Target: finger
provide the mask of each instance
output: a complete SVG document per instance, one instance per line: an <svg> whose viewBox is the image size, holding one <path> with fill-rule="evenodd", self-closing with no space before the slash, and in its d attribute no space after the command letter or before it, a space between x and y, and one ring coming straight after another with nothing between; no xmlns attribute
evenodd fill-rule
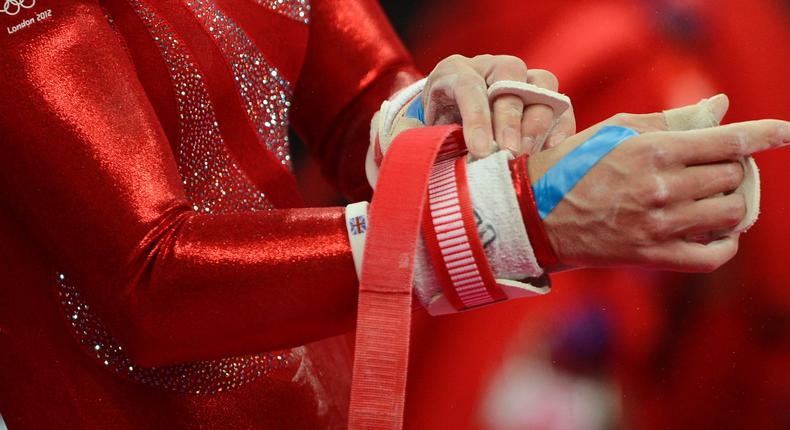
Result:
<svg viewBox="0 0 790 430"><path fill-rule="evenodd" d="M500 149L507 149L517 156L522 153L522 142L521 127L524 104L520 97L512 95L501 95L494 100L493 105L493 120L495 141Z"/></svg>
<svg viewBox="0 0 790 430"><path fill-rule="evenodd" d="M567 138L576 134L576 124L574 111L571 105L560 117L558 124L551 132L542 148L533 148L533 153L543 149L547 149L555 147L567 139Z"/></svg>
<svg viewBox="0 0 790 430"><path fill-rule="evenodd" d="M524 103L519 96L504 94L495 99L492 104L494 132L494 139L501 150L505 148L517 156L521 151L521 118L524 113ZM500 81L508 81L527 82L527 66L521 58L506 55L499 55L495 56L477 56L473 62L475 70L484 76L488 86Z"/></svg>
<svg viewBox="0 0 790 430"><path fill-rule="evenodd" d="M738 243L739 235L731 235L705 244L690 242L679 239L663 244L647 253L647 258L653 262L654 268L695 273L704 272L711 272L720 267L735 256L738 250Z"/></svg>
<svg viewBox="0 0 790 430"><path fill-rule="evenodd" d="M728 160L735 160L754 153L784 146L790 144L790 122L779 120L761 120L731 124L707 129L682 132L664 132L644 136L658 140L656 144L664 147L669 160L689 165L712 163Z"/></svg>
<svg viewBox="0 0 790 430"><path fill-rule="evenodd" d="M696 104L668 110L663 112L664 117L668 130L675 131L693 130L718 126L729 108L729 100L725 94L719 94L709 99L702 99Z"/></svg>
<svg viewBox="0 0 790 430"><path fill-rule="evenodd" d="M538 147L542 147L550 131L555 124L555 115L553 110L548 105L536 104L525 107L522 122L523 147L526 152L532 152ZM559 83L556 77L551 73L545 70L539 69L533 69L528 71L527 82L542 88L557 91Z"/></svg>
<svg viewBox="0 0 790 430"><path fill-rule="evenodd" d="M454 97L461 116L464 136L471 155L476 158L482 158L490 154L495 147L493 133L491 114L486 90L487 86L482 76L474 72L460 74L454 89Z"/></svg>
<svg viewBox="0 0 790 430"><path fill-rule="evenodd" d="M740 185L744 178L744 169L740 162L726 162L715 164L692 166L665 175L664 179L668 192L675 201L686 201L702 199L721 193L733 191Z"/></svg>
<svg viewBox="0 0 790 430"><path fill-rule="evenodd" d="M683 238L700 233L725 230L734 227L739 224L746 214L746 204L742 194L731 194L726 196L712 197L681 205L665 212L666 224L672 227L671 237Z"/></svg>
<svg viewBox="0 0 790 430"><path fill-rule="evenodd" d="M499 149L507 149L517 156L521 153L521 123L524 107L522 99L514 95L501 95L492 102L494 137ZM487 85L491 85L496 82L506 80L521 82L526 82L528 74L527 66L521 59L511 56L496 56L487 61L489 67L483 67L482 72L486 78Z"/></svg>

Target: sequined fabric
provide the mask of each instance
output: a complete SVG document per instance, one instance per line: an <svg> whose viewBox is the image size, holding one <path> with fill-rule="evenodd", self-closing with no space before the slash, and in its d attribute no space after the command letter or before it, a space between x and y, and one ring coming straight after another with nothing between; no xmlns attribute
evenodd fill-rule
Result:
<svg viewBox="0 0 790 430"><path fill-rule="evenodd" d="M11 34L0 33L0 130L4 151L0 161L0 194L5 205L0 213L0 268L7 280L0 285L0 410L11 429L272 428L345 428L350 363L346 341L335 337L353 328L357 282L346 234L343 208L300 208L286 197L296 189L280 159L268 150L285 144L288 115L299 103L302 110L295 122L312 151L328 164L361 161L367 145L367 123L384 98L416 75L374 0L312 0L308 25L252 0L216 0L219 10L203 1L187 6L187 0L38 0L31 14L50 10L49 18ZM338 166L351 181L365 180L356 170ZM0 14L0 26L15 26L21 20ZM293 348L291 354L261 353Z"/></svg>
<svg viewBox="0 0 790 430"><path fill-rule="evenodd" d="M290 105L291 91L289 83L281 77L278 70L268 64L244 32L210 0L189 0L185 3L195 15L213 39L230 65L235 82L249 119L254 125L259 138L280 160L283 164L290 168L290 156L288 152L288 112ZM292 1L287 4L296 3Z"/></svg>
<svg viewBox="0 0 790 430"><path fill-rule="evenodd" d="M144 22L168 66L176 100L180 122L178 147L176 159L186 194L195 211L209 213L229 213L273 208L262 193L249 182L230 156L219 130L214 110L200 72L195 65L183 41L179 40L163 20L139 0L129 0L136 12ZM62 305L77 338L105 367L139 382L159 388L194 394L213 394L242 386L282 365L287 364L288 351L154 368L139 367L125 354L122 347L90 309L75 286L66 281L65 274L59 273L57 281Z"/></svg>
<svg viewBox="0 0 790 430"><path fill-rule="evenodd" d="M310 20L310 4L309 0L295 0L291 1L281 0L254 0L259 4L272 10L299 21L308 24Z"/></svg>
<svg viewBox="0 0 790 430"><path fill-rule="evenodd" d="M289 364L290 351L230 358L153 368L137 366L125 353L122 346L111 335L81 296L78 289L67 281L64 274L58 274L59 294L62 306L79 342L107 369L141 383L158 388L188 394L216 394L243 386L280 367Z"/></svg>
<svg viewBox="0 0 790 430"><path fill-rule="evenodd" d="M202 77L183 41L179 40L165 22L139 0L131 0L135 10L147 26L157 44L168 67L177 104L180 131L177 154L177 161L187 197L193 204L193 209L200 212L227 213L274 208L262 193L248 180L229 154L220 132L212 103ZM287 144L273 144L278 156L285 162L289 159ZM287 127L287 108L281 110L282 124L279 128ZM283 134L281 129L271 133L270 143ZM277 99L285 96L284 91L263 98ZM252 82L243 83L242 88L252 88ZM287 83L281 80L282 86L287 87ZM282 104L290 103L285 99ZM255 90L256 95L262 90Z"/></svg>

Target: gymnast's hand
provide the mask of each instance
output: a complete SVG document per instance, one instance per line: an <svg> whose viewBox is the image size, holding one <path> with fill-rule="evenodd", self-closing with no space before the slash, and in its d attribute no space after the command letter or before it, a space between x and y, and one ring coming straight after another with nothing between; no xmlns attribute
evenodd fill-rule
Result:
<svg viewBox="0 0 790 430"><path fill-rule="evenodd" d="M454 55L440 61L428 77L422 98L426 125L452 124L459 123L463 125L463 133L471 155L476 158L483 158L498 149L506 149L517 155L532 151L545 142L552 147L575 133L575 120L572 107L556 119L552 109L545 105L535 105L525 106L520 97L507 94L499 96L490 105L486 89L497 81L508 80L525 82L554 91L558 91L558 80L553 74L545 70L534 69L529 70L523 61L517 57L485 55L469 58L459 55Z"/></svg>
<svg viewBox="0 0 790 430"><path fill-rule="evenodd" d="M739 237L737 233L710 233L731 231L744 218L746 206L743 194L731 193L741 184L745 174L739 160L750 154L790 144L790 122L776 120L753 121L688 131L668 131L665 113L643 115L621 114L567 139L559 145L534 155L529 160L529 175L533 184L553 165L576 146L587 140L603 125L618 125L631 128L641 133L624 142L597 163L543 221L551 242L561 262L571 266L633 266L692 272L709 272L721 266L737 253ZM717 124L729 105L725 96L719 96L709 101Z"/></svg>

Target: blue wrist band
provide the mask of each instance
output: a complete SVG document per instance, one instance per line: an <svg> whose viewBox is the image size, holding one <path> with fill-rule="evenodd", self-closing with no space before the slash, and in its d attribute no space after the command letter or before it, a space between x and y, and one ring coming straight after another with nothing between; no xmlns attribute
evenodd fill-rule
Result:
<svg viewBox="0 0 790 430"><path fill-rule="evenodd" d="M592 168L605 156L615 148L638 133L631 129L618 126L605 126L589 139L574 149L553 166L532 186L537 208L541 219L545 219L560 202Z"/></svg>
<svg viewBox="0 0 790 430"><path fill-rule="evenodd" d="M422 94L418 94L414 99L409 105L405 113L405 116L411 118L416 118L425 125L424 111L422 101Z"/></svg>

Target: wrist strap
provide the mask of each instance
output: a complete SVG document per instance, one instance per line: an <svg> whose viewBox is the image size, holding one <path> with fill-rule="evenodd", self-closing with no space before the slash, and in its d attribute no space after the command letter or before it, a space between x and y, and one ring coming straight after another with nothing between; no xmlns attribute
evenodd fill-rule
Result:
<svg viewBox="0 0 790 430"><path fill-rule="evenodd" d="M425 194L431 169L441 148L446 155L465 147L461 127L455 125L412 129L402 133L388 150L388 156L383 160L374 197L370 209L358 303L356 342L349 415L349 429L402 429L408 359L412 296L411 287L421 216L425 203Z"/></svg>
<svg viewBox="0 0 790 430"><path fill-rule="evenodd" d="M495 280L480 239L468 190L465 158L463 156L442 161L434 165L428 187L427 202L423 216L423 236L436 274L446 297L456 310L464 310L506 299L506 296Z"/></svg>
<svg viewBox="0 0 790 430"><path fill-rule="evenodd" d="M538 211L531 184L528 174L528 170L527 165L528 155L524 155L509 161L509 165L516 194L523 221L536 258L540 266L545 270L559 264L559 260L553 248L546 232L545 227Z"/></svg>

